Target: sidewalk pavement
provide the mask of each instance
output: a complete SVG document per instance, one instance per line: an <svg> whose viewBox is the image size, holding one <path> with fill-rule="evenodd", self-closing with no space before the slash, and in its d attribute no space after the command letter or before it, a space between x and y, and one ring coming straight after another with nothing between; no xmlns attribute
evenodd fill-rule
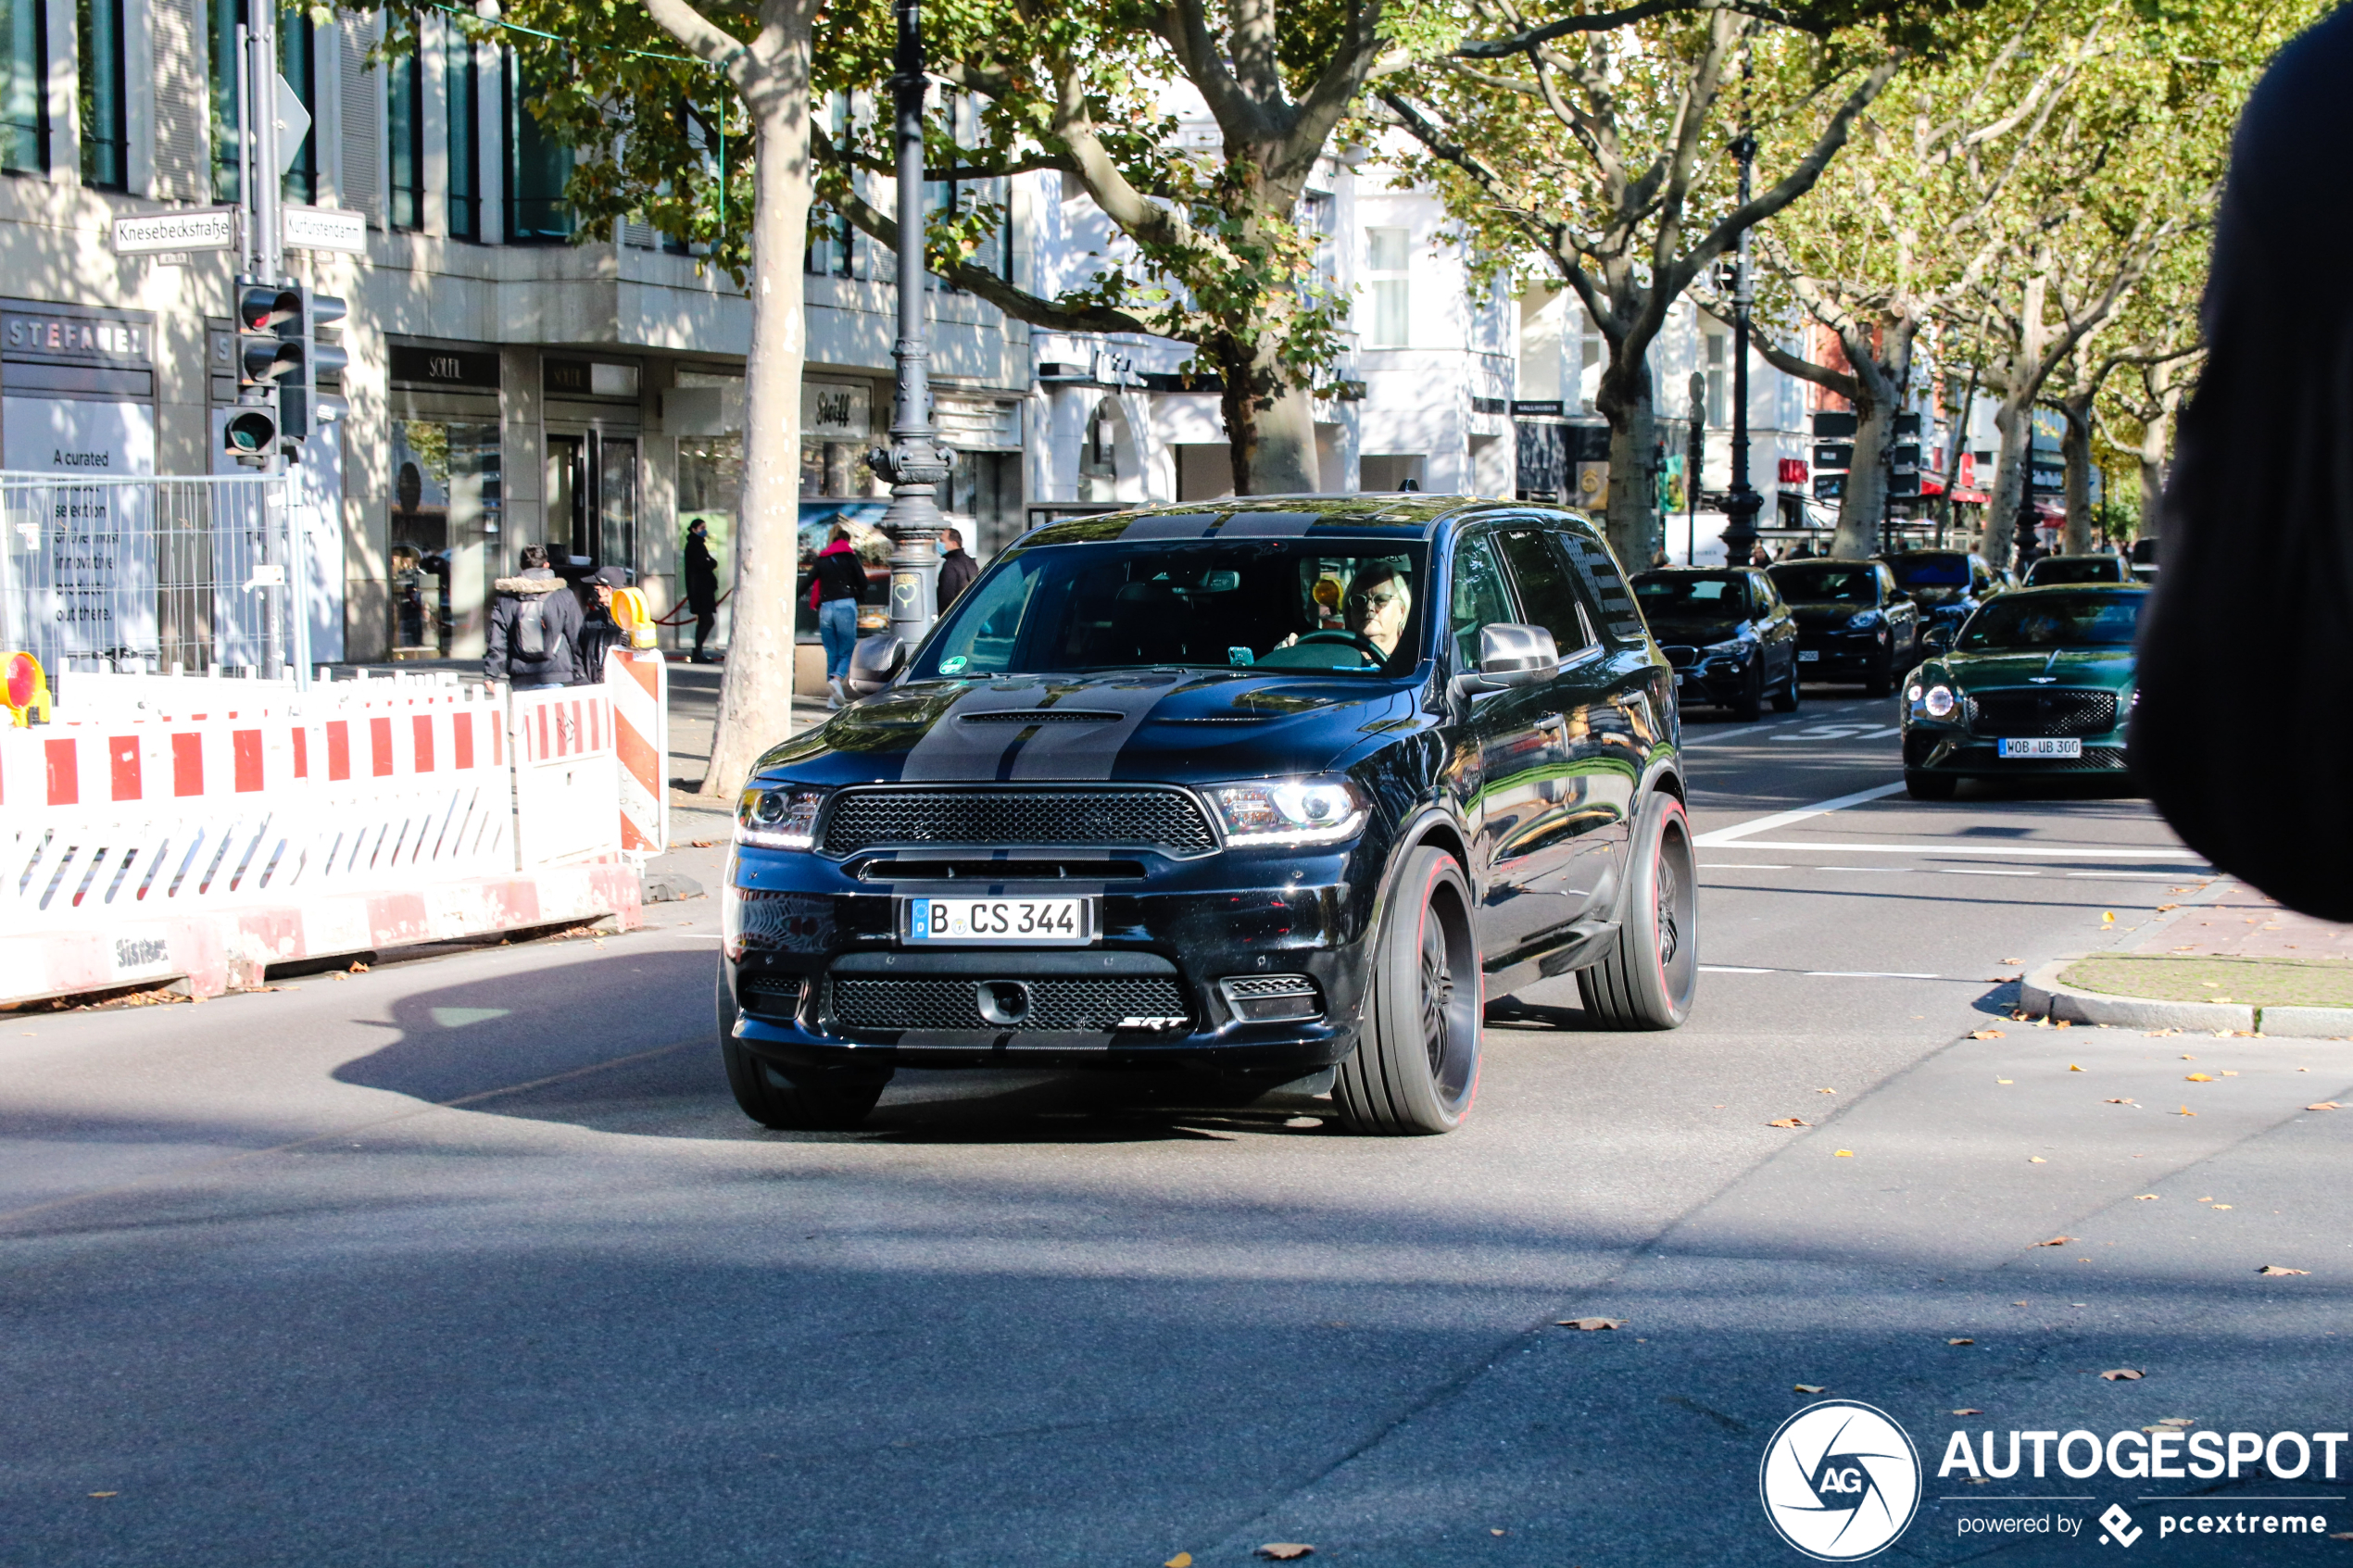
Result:
<svg viewBox="0 0 2353 1568"><path fill-rule="evenodd" d="M2080 1022L2163 1028L2190 1028L2326 1037L2353 1036L2353 925L2335 924L2287 910L2249 885L2220 879L2126 947L2048 962L2026 979L2020 997L2023 1010Z"/></svg>

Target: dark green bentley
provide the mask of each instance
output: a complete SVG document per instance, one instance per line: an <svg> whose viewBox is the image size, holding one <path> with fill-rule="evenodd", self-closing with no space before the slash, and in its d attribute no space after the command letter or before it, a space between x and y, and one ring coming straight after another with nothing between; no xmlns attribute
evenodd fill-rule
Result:
<svg viewBox="0 0 2353 1568"><path fill-rule="evenodd" d="M2125 773L2124 729L2135 691L2133 639L2147 594L2142 587L2070 585L2017 590L1987 601L1962 625L1951 646L1922 662L1908 677L1901 698L1905 781L1910 797L1925 799L1951 798L1961 778Z"/></svg>

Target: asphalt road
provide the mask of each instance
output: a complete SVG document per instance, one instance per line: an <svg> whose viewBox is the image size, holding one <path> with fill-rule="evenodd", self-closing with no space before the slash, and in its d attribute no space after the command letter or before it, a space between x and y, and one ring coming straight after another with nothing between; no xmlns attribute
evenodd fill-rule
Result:
<svg viewBox="0 0 2353 1568"><path fill-rule="evenodd" d="M2036 1029L2005 1018L2022 966L2119 941L2211 882L2141 801L2076 790L1851 800L1897 778L1890 707L1815 692L1795 717L1690 726L1704 870L1702 996L1689 1026L1668 1035L1584 1033L1569 984L1494 1002L1480 1103L1465 1131L1437 1140L1357 1140L1305 1116L1188 1113L1089 1080L903 1074L865 1132L828 1136L764 1133L733 1109L707 1035L716 907L664 904L642 934L460 953L187 1007L0 1019L0 1564L1078 1564L1242 1563L1261 1542L1308 1541L1327 1562L1530 1565L1794 1562L1758 1507L1758 1461L1777 1424L1818 1397L1865 1399L1902 1422L1930 1466L1926 1498L1894 1561L2056 1562L2108 1551L2095 1537L1963 1535L1963 1519L2138 1513L2270 1508L2283 1495L2353 1531L2353 1482L1939 1481L1934 1467L1954 1427L2119 1430L2177 1416L2222 1430L2347 1429L2353 1243L2339 1192L2353 1116L2302 1108L2353 1098L2353 1045ZM2343 1558L2347 1542L2154 1538L2177 1563ZM714 884L717 847L671 858ZM1585 1314L1623 1320L1612 1332L1553 1326Z"/></svg>

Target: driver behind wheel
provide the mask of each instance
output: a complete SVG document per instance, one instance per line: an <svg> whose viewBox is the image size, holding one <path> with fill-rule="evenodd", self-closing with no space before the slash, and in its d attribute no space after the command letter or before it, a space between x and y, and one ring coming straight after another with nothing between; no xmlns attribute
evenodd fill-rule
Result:
<svg viewBox="0 0 2353 1568"><path fill-rule="evenodd" d="M1394 654L1411 614L1411 588L1405 576L1385 561L1370 562L1356 577L1342 603L1345 628L1361 635L1377 646L1385 659Z"/></svg>

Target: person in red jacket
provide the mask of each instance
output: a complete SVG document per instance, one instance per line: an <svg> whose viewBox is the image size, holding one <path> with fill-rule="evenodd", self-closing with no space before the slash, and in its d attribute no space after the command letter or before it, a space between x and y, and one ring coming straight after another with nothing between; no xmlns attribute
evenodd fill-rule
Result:
<svg viewBox="0 0 2353 1568"><path fill-rule="evenodd" d="M819 637L824 649L829 708L837 709L849 700L845 683L857 636L857 606L866 585L865 570L842 523L834 523L828 543L814 559L811 597L817 610Z"/></svg>

